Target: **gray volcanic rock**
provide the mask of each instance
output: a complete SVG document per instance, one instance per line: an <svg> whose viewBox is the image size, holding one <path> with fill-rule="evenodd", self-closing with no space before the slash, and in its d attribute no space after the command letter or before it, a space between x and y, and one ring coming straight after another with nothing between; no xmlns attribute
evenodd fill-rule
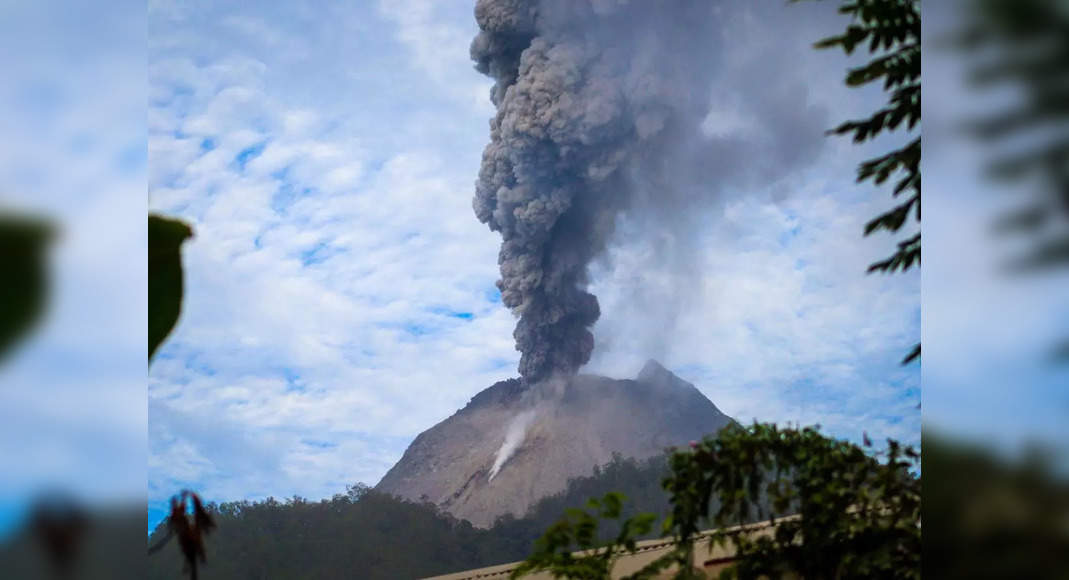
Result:
<svg viewBox="0 0 1069 580"><path fill-rule="evenodd" d="M684 444L713 433L732 421L698 390L651 359L635 380L616 380L594 375L578 375L566 383L536 385L526 390L517 378L500 382L477 394L463 409L416 437L397 464L378 483L377 490L415 501L427 501L479 527L489 527L497 517L509 513L521 518L538 499L562 491L570 478L592 474L593 467L610 461L614 452L640 460L663 452L667 447ZM516 445L492 479L491 470L507 438Z"/></svg>

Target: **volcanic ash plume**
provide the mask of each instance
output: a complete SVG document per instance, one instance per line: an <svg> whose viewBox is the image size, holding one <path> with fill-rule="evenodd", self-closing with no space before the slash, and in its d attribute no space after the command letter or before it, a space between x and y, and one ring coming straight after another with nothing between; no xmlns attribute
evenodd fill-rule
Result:
<svg viewBox="0 0 1069 580"><path fill-rule="evenodd" d="M474 13L481 30L470 48L478 70L496 79L491 98L498 111L491 121L491 139L484 152L473 207L478 218L503 237L499 258L501 301L520 317L514 333L521 356L519 371L529 385L554 375L572 375L589 360L595 343L590 328L599 317L598 300L587 291L589 262L603 252L617 217L640 196L647 202L680 194L655 187L686 143L696 136L708 107L710 80L707 46L715 19L711 0L676 0L671 3L619 0L478 0Z"/></svg>

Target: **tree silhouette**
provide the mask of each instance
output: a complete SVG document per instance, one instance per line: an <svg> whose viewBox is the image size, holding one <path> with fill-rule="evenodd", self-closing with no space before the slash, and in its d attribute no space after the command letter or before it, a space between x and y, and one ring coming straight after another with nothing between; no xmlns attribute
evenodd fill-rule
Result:
<svg viewBox="0 0 1069 580"><path fill-rule="evenodd" d="M973 88L981 90L1012 87L1020 97L1015 102L968 123L969 133L980 142L997 147L1001 151L992 157L986 169L987 176L1001 184L1027 183L1026 197L1015 210L1007 211L995 224L995 232L1030 240L1028 248L1009 262L1010 272L1033 273L1069 266L1069 133L1066 129L1069 118L1069 3L1044 0L973 0L966 5L964 22L955 40L959 53L970 61L969 80ZM1069 361L1069 341L1069 336L1052 351L1056 360Z"/></svg>

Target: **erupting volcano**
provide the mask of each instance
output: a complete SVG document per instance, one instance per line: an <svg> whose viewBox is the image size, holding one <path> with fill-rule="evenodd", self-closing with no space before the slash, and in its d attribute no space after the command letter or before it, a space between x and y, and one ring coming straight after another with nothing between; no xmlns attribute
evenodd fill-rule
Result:
<svg viewBox="0 0 1069 580"><path fill-rule="evenodd" d="M579 374L552 393L541 392L541 384L525 389L517 379L497 383L474 396L465 408L418 436L399 461L377 485L378 490L415 501L429 501L457 517L488 528L496 517L509 513L521 517L538 499L563 490L569 478L591 474L594 467L610 462L613 454L643 459L717 431L732 420L695 388L653 361L649 361L635 380L619 380ZM522 426L518 426L516 417L523 417Z"/></svg>
<svg viewBox="0 0 1069 580"><path fill-rule="evenodd" d="M496 108L475 189L473 208L478 219L501 236L499 287L503 304L519 318L514 331L521 378L502 381L476 395L462 410L421 434L379 484L377 489L417 501L427 501L483 527L505 513L521 515L540 498L564 489L569 478L585 475L617 454L642 459L715 432L731 421L702 393L651 360L634 381L577 373L590 360L595 346L592 329L602 313L591 288L591 266L611 265L617 248L650 246L646 270L633 272L635 298L627 312L612 312L603 339L640 337L655 353L667 354L675 319L690 295L701 290L694 278L699 233L709 229L703 213L721 206L723 195L777 183L814 158L821 146L826 115L808 101L805 71L784 67L774 39L752 34L754 23L785 17L773 2L597 0L478 0L474 13L480 29L470 48L477 70L495 80L490 99ZM664 273L666 291L644 292L643 275L655 274Z"/></svg>

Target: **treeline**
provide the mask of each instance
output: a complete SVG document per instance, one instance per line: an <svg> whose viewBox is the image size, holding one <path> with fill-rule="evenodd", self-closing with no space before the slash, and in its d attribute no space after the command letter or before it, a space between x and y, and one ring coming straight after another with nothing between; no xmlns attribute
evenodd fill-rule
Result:
<svg viewBox="0 0 1069 580"><path fill-rule="evenodd" d="M583 505L590 497L599 497L610 491L620 491L627 496L626 514L644 511L664 514L669 504L660 483L667 470L666 457L657 457L642 461L615 456L611 462L597 468L592 476L573 479L562 493L542 500L523 518L504 516L490 529L480 529L440 511L434 505L413 503L375 491L360 483L328 500L312 501L297 497L281 501L273 498L257 502L241 501L209 506L219 526L206 540L207 564L198 570L200 580L227 579L322 579L343 577L377 579L418 578L524 559L530 554L534 540L563 515L565 509ZM149 558L147 579L182 579L183 562L177 547L169 546ZM163 532L162 526L148 538L152 546Z"/></svg>

